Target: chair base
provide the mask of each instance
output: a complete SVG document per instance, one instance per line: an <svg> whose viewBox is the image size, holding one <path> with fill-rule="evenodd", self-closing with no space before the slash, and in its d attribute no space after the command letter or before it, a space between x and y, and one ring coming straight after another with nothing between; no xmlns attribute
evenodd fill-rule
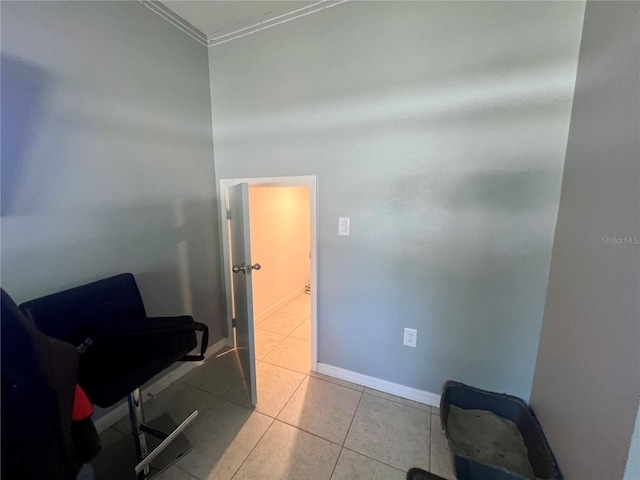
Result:
<svg viewBox="0 0 640 480"><path fill-rule="evenodd" d="M130 422L138 459L140 463L136 467L136 472L139 480L148 480L171 465L191 451L192 445L181 432L186 429L197 415L197 409L187 419L177 426L171 417L166 414L159 417L148 424L145 424L140 389L138 388L129 394L128 398ZM148 452L147 441L151 443L152 450Z"/></svg>
<svg viewBox="0 0 640 480"><path fill-rule="evenodd" d="M172 465L190 452L194 447L184 434L179 434L171 443L168 447L164 450L151 462L149 476L146 478L152 478ZM151 427L166 432L170 432L176 429L176 423L167 413L147 423ZM148 434L147 439L148 446L151 451L160 444L160 440Z"/></svg>

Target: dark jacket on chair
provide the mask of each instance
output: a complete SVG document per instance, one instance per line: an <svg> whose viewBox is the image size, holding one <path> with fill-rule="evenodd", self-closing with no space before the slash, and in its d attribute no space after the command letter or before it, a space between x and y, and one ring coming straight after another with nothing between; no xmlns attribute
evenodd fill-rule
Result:
<svg viewBox="0 0 640 480"><path fill-rule="evenodd" d="M44 335L23 315L8 294L1 290L1 370L2 374L1 405L1 446L2 450L1 471L3 480L62 480L75 479L81 465L74 453L70 428L78 365L78 355L74 346Z"/></svg>

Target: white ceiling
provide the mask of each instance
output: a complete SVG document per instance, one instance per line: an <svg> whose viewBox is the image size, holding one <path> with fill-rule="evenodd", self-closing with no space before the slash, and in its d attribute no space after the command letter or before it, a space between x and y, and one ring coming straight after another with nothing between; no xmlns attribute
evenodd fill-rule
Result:
<svg viewBox="0 0 640 480"><path fill-rule="evenodd" d="M318 1L273 1L267 0L261 1L229 0L221 1L215 0L203 1L181 0L166 0L162 3L204 33L210 39L261 23L302 8L312 5Z"/></svg>

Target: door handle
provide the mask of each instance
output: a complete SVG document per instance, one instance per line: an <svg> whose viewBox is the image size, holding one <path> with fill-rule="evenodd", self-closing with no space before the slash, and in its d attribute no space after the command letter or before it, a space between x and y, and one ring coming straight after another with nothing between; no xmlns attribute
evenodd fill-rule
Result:
<svg viewBox="0 0 640 480"><path fill-rule="evenodd" d="M244 264L244 263L241 265L234 265L232 268L233 273L237 273L241 272L246 273L246 268Z"/></svg>
<svg viewBox="0 0 640 480"><path fill-rule="evenodd" d="M241 272L243 273L250 274L252 270L256 270L256 271L261 269L261 265L258 263L253 264L255 265L245 265L243 262L242 265L234 265L232 268L233 273L237 273Z"/></svg>

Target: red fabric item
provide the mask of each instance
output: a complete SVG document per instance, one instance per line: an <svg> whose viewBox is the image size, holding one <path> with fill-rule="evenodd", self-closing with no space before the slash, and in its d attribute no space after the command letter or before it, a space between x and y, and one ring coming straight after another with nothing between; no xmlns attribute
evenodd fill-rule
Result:
<svg viewBox="0 0 640 480"><path fill-rule="evenodd" d="M72 414L72 420L77 421L82 420L93 415L94 409L91 403L86 395L79 385L76 384L75 395Z"/></svg>

